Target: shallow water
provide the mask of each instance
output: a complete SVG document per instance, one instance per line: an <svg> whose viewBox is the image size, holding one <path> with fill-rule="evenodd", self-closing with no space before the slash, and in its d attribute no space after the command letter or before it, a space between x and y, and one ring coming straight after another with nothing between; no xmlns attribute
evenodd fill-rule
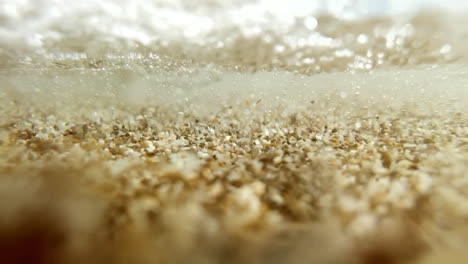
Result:
<svg viewBox="0 0 468 264"><path fill-rule="evenodd" d="M228 259L233 263L426 263L462 261L466 244L468 136L467 30L462 26L466 21L463 11L419 10L422 0L405 4L387 1L388 12L372 1L329 1L310 3L289 0L287 7L280 1L239 1L234 4L217 1L101 1L97 3L86 1L72 2L23 0L0 2L0 196L0 247L10 264L22 260L40 263L219 263Z"/></svg>

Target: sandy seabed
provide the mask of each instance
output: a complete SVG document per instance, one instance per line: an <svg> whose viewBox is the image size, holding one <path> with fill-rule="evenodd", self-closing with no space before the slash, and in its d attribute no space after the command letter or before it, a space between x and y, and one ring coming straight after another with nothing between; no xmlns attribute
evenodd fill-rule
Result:
<svg viewBox="0 0 468 264"><path fill-rule="evenodd" d="M121 82L122 72L101 74L82 80L83 71L15 71L3 76L5 85L26 87L28 83L40 84L44 91L5 89L2 94L0 247L8 263L110 263L222 263L402 263L419 260L413 263L433 263L433 257L421 261L420 257L450 251L443 261L466 246L468 142L466 65L454 64L445 66L379 70L372 73L327 73L311 76L297 75L285 72L239 73L205 69L191 74L192 86L178 94L160 96L166 89L150 89L158 103L140 103L122 91L114 91L113 96L105 99L90 92L77 92L81 87L96 86L104 79L114 87ZM171 71L162 77L160 73L149 74L145 82L133 83L138 76L129 76L123 86L148 86L165 78L172 83L186 83ZM66 84L74 90L52 92ZM207 74L216 81L205 84ZM93 76L96 71L90 70L86 74Z"/></svg>

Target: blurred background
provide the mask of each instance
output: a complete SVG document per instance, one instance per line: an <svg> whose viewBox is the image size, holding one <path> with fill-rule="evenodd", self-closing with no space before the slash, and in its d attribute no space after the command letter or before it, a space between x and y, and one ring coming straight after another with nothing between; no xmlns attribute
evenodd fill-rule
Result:
<svg viewBox="0 0 468 264"><path fill-rule="evenodd" d="M422 8L447 9L458 12L462 12L468 8L468 2L460 0L342 0L321 1L295 0L240 0L236 1L206 0L187 1L183 0L154 0L135 1L129 0L73 1L51 0L0 0L0 45L23 45L30 48L39 48L43 46L44 42L56 40L68 36L81 34L86 35L96 34L106 37L120 37L130 40L134 40L144 45L148 44L162 36L166 39L179 36L180 31L188 37L198 36L228 27L243 25L255 25L265 23L271 23L273 27L287 28L295 18L316 14L330 14L341 19L355 19L367 16L375 16L408 13L413 12Z"/></svg>

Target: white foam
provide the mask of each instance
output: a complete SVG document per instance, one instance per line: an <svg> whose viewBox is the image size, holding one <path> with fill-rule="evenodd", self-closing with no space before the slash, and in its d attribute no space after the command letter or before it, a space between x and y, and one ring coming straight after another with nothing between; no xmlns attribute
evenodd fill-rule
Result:
<svg viewBox="0 0 468 264"><path fill-rule="evenodd" d="M53 0L1 0L0 5L0 46L18 49L24 48L38 52L42 50L47 43L59 40L87 39L111 42L117 40L124 40L133 45L151 45L156 42L167 42L174 39L185 40L187 44L200 42L207 38L215 36L220 32L229 32L232 28L243 29L246 34L253 32L258 28L271 30L277 32L288 31L294 24L294 19L303 16L326 12L342 18L357 18L369 15L384 15L418 10L425 1L396 1L344 0L340 1L270 0L235 1L207 0L186 1L182 0L161 0L157 1L147 0L136 1L130 0L102 0L98 1L88 0L73 1ZM451 1L452 6L459 8L468 4L461 4L457 1ZM448 2L432 0L428 2L439 4Z"/></svg>

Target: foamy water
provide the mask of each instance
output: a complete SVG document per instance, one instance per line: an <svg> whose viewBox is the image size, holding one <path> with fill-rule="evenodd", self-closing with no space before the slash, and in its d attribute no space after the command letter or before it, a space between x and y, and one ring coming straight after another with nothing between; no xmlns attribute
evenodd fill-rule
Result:
<svg viewBox="0 0 468 264"><path fill-rule="evenodd" d="M451 62L465 56L466 30L455 25L463 23L463 5L457 4L457 11L450 18L443 13L448 11L443 8L435 12L417 13L422 8L435 8L442 3L417 1L406 3L395 1L242 1L230 4L223 1L198 1L194 2L178 1L81 1L74 3L47 0L33 1L23 0L19 1L3 1L0 10L0 40L2 65L27 64L50 64L56 62L55 66L72 67L79 65L102 67L106 65L123 64L129 61L145 61L139 64L162 64L158 60L162 57L186 63L215 64L239 70L255 71L259 70L282 69L310 74L325 71L339 71L351 69L368 71L380 66ZM444 2L446 8L452 6Z"/></svg>

